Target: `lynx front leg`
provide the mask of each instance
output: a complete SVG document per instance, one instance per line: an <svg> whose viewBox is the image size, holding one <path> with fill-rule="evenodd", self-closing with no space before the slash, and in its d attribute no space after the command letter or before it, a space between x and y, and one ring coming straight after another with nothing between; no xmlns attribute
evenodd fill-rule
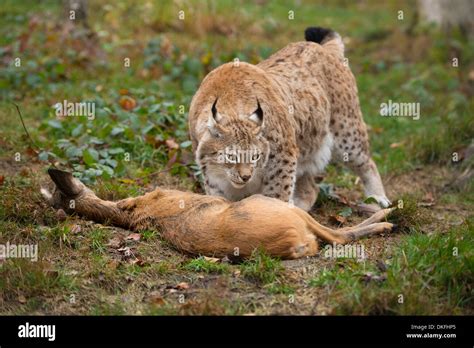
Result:
<svg viewBox="0 0 474 348"><path fill-rule="evenodd" d="M376 166L373 160L369 157L363 162L353 166L352 167L355 173L360 176L364 185L365 193L366 197L372 197L378 202L381 207L386 208L391 205L390 201L386 196L380 175Z"/></svg>
<svg viewBox="0 0 474 348"><path fill-rule="evenodd" d="M295 189L297 160L296 156L284 151L283 153L271 153L267 165L267 172L264 179L263 188L263 195L279 199L285 202L293 202L293 194Z"/></svg>

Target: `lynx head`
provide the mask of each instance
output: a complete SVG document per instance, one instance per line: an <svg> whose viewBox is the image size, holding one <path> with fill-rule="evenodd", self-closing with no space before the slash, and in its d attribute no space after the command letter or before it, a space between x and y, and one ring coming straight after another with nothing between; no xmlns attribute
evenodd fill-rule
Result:
<svg viewBox="0 0 474 348"><path fill-rule="evenodd" d="M265 116L259 101L255 97L253 107L243 109L253 110L245 114L235 115L235 108L227 111L225 102L219 103L219 99L214 100L210 108L207 123L207 131L201 140L197 153L197 159L205 173L220 177L224 177L236 188L242 188L253 180L257 171L265 166L269 153L269 144L262 133Z"/></svg>

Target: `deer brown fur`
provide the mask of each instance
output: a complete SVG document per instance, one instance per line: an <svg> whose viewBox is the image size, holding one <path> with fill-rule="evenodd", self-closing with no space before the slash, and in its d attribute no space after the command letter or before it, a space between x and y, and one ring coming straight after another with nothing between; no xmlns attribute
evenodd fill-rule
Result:
<svg viewBox="0 0 474 348"><path fill-rule="evenodd" d="M237 255L243 258L249 257L256 248L261 248L269 255L286 259L291 259L315 255L319 249L316 237L330 243L344 244L368 235L391 231L394 227L393 223L381 222L393 209L382 209L357 226L335 230L321 225L303 210L285 203L280 200L259 195L255 195L237 202L230 202L221 197L205 196L193 193L159 188L142 196L122 200L115 202L102 200L70 173L51 168L47 171L57 187L52 196L45 190L41 190L52 206L100 223L107 223L136 231L148 229L158 231L163 238L180 250L192 254L220 257Z"/></svg>

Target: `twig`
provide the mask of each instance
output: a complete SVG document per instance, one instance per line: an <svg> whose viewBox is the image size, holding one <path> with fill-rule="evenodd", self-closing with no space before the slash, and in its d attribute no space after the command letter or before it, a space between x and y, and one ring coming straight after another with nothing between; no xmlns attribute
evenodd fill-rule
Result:
<svg viewBox="0 0 474 348"><path fill-rule="evenodd" d="M12 103L16 108L18 113L25 132L29 139L30 143L32 146L33 151L38 155L39 152L34 149L33 148L33 147L37 147L35 148L40 149L33 140L28 131L25 125L21 112L19 107L16 103L12 102Z"/></svg>

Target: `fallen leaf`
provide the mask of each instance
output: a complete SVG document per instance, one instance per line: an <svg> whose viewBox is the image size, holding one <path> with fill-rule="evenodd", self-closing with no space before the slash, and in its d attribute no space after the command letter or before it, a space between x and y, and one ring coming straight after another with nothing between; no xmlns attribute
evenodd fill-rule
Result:
<svg viewBox="0 0 474 348"><path fill-rule="evenodd" d="M175 140L174 138L170 138L166 140L165 143L169 149L178 149L179 147L179 146Z"/></svg>
<svg viewBox="0 0 474 348"><path fill-rule="evenodd" d="M107 264L107 268L109 268L111 270L116 270L119 265L119 262L116 260L112 260Z"/></svg>
<svg viewBox="0 0 474 348"><path fill-rule="evenodd" d="M106 245L107 246L112 248L117 249L121 247L123 243L123 239L118 236L114 236L116 237L111 238Z"/></svg>
<svg viewBox="0 0 474 348"><path fill-rule="evenodd" d="M401 147L404 145L403 142L397 142L399 143L394 143L390 144L390 148L393 148L391 149Z"/></svg>
<svg viewBox="0 0 474 348"><path fill-rule="evenodd" d="M205 260L211 263L216 263L220 261L220 259L219 258L209 257L204 256L204 260Z"/></svg>
<svg viewBox="0 0 474 348"><path fill-rule="evenodd" d="M4 183L5 177L2 175L0 175L0 185L1 187Z"/></svg>
<svg viewBox="0 0 474 348"><path fill-rule="evenodd" d="M427 192L423 198L423 201L428 202L434 202L434 200L435 200L432 192Z"/></svg>
<svg viewBox="0 0 474 348"><path fill-rule="evenodd" d="M418 203L417 206L425 207L429 207L434 205L435 204L435 200L432 192L427 192L424 196L421 202Z"/></svg>
<svg viewBox="0 0 474 348"><path fill-rule="evenodd" d="M343 224L347 222L347 219L345 217L338 215L331 215L330 218L332 221L338 223L342 225Z"/></svg>
<svg viewBox="0 0 474 348"><path fill-rule="evenodd" d="M469 80L474 81L474 70L471 70L468 75Z"/></svg>
<svg viewBox="0 0 474 348"><path fill-rule="evenodd" d="M163 298L160 293L161 292L155 291L152 291L148 297L148 301L151 303L158 305L163 305L165 302Z"/></svg>
<svg viewBox="0 0 474 348"><path fill-rule="evenodd" d="M137 105L136 100L129 96L122 96L119 101L119 105L125 110L129 111L134 109Z"/></svg>
<svg viewBox="0 0 474 348"><path fill-rule="evenodd" d="M138 257L132 258L134 259L130 258L128 262L130 264L135 264L141 267L143 267L145 264L145 260L144 262L142 258L137 256Z"/></svg>
<svg viewBox="0 0 474 348"><path fill-rule="evenodd" d="M185 282L182 282L180 283L175 286L175 289L180 290L185 290L189 288L189 284Z"/></svg>
<svg viewBox="0 0 474 348"><path fill-rule="evenodd" d="M80 233L82 229L80 225L76 224L72 226L70 231L71 231L72 234L76 234Z"/></svg>
<svg viewBox="0 0 474 348"><path fill-rule="evenodd" d="M18 301L23 304L25 304L27 301L28 300L24 297L26 296L20 295L18 297Z"/></svg>
<svg viewBox="0 0 474 348"><path fill-rule="evenodd" d="M116 250L120 252L126 257L130 257L132 255L132 251L131 251L130 247L123 247Z"/></svg>

